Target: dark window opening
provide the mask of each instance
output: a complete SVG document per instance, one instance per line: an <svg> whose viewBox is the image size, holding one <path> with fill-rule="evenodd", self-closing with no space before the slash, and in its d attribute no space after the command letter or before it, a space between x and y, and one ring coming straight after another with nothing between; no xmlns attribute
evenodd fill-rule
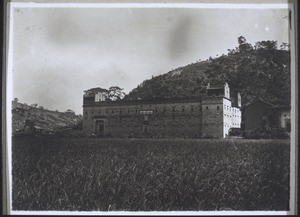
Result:
<svg viewBox="0 0 300 217"><path fill-rule="evenodd" d="M206 110L208 110L208 106L206 106Z"/></svg>
<svg viewBox="0 0 300 217"><path fill-rule="evenodd" d="M217 106L217 110L219 110L219 106Z"/></svg>

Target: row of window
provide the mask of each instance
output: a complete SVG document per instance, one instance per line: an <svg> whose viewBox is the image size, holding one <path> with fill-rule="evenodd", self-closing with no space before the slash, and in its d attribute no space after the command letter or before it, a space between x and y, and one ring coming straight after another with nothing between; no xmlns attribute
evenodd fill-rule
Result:
<svg viewBox="0 0 300 217"><path fill-rule="evenodd" d="M152 127L159 128L163 128L170 127L170 125L155 125ZM134 125L132 126L128 125L126 126L119 126L120 127L134 128L138 128L141 126L139 125ZM112 128L119 127L117 126L112 125L108 127ZM197 127L197 125L191 125L193 126L189 126L188 128L193 127ZM178 127L178 125L172 125L173 128ZM88 129L88 126L84 126L84 129ZM231 127L233 126L225 125L225 127ZM90 128L94 128L94 126L90 126ZM239 126L237 123L236 126ZM201 127L200 125L199 127Z"/></svg>
<svg viewBox="0 0 300 217"><path fill-rule="evenodd" d="M184 117L184 120L186 120L189 119L187 120L194 119L196 118L194 116L187 116L189 117ZM148 116L144 116L144 121L148 121ZM175 120L176 118L176 116L174 115L172 115L172 120ZM119 121L122 121L122 116L119 116ZM158 117L155 116L154 119L155 121L158 120ZM86 116L83 118L86 120L89 118ZM124 119L127 121L128 121L128 119ZM179 118L179 120L181 119L183 118Z"/></svg>
<svg viewBox="0 0 300 217"><path fill-rule="evenodd" d="M231 126L225 123L224 126L227 127L235 126L239 126L241 124L236 123L232 123Z"/></svg>
<svg viewBox="0 0 300 217"><path fill-rule="evenodd" d="M237 113L239 110L231 107L227 105L224 105L224 110L230 111L234 111L232 112Z"/></svg>
<svg viewBox="0 0 300 217"><path fill-rule="evenodd" d="M158 109L153 110L141 110L140 109L139 114L153 114L154 112L155 111L155 113L158 113ZM132 110L128 109L127 113L130 114L134 113L137 114L138 112L137 108L136 110ZM114 114L115 112L115 110L111 110L110 113L108 109L107 111L106 109L105 114ZM101 114L101 111L100 110L96 112L92 111L91 110L91 114ZM167 111L167 110L165 107L163 110L163 113L166 113ZM193 112L194 112L194 108L191 108L190 111ZM182 112L185 112L185 108L182 108ZM172 108L172 112L174 112L177 110L173 109ZM119 114L122 114L122 110L121 111L120 109ZM88 115L88 113L86 110L85 115ZM201 111L202 109L200 108L199 110Z"/></svg>
<svg viewBox="0 0 300 217"><path fill-rule="evenodd" d="M153 110L140 110L140 114L153 114Z"/></svg>
<svg viewBox="0 0 300 217"><path fill-rule="evenodd" d="M155 113L158 113L158 109L157 108L153 111L154 110L140 110L140 114L153 114L155 110ZM137 109L133 110L135 109L128 109L127 112L128 114L132 113L136 113L137 115L138 111ZM110 113L113 114L115 113L115 110L111 110L109 113L109 110L106 110L105 113L106 114ZM184 107L180 110L183 112L187 111L186 110ZM167 109L165 108L163 108L163 113L167 112ZM190 110L192 112L194 112L194 107L191 107ZM99 110L98 109L97 114L101 114L101 111ZM220 107L218 106L215 108L218 110L220 110ZM176 111L174 107L172 110L172 112L175 112ZM209 110L209 106L206 106L206 110ZM199 111L202 111L202 107L201 108L200 106ZM121 111L120 109L119 114L122 114L122 110ZM88 113L86 110L85 115L89 114ZM91 111L91 114L94 114L94 111Z"/></svg>
<svg viewBox="0 0 300 217"><path fill-rule="evenodd" d="M137 125L109 125L106 127L111 128L119 128L117 127L122 128L126 127L129 128L135 128L140 127L143 125L139 125L135 124ZM171 125L153 125L149 126L147 125L145 126L159 128L176 127L179 127L178 125L173 124ZM184 125L180 126L180 127L184 127L188 128L193 127L201 127L201 125L197 124L189 124L188 126ZM94 126L92 125L90 125L89 128L94 128ZM84 129L87 129L88 127L89 126L84 126Z"/></svg>
<svg viewBox="0 0 300 217"><path fill-rule="evenodd" d="M154 114L153 111L140 111L140 115L153 114ZM226 114L224 114L224 117L232 118L230 117L240 118L240 116L233 115L233 116ZM87 119L87 117L89 116L85 115L85 119ZM175 119L175 115L173 115L173 119ZM137 110L135 113L137 114ZM163 113L164 115L164 112Z"/></svg>

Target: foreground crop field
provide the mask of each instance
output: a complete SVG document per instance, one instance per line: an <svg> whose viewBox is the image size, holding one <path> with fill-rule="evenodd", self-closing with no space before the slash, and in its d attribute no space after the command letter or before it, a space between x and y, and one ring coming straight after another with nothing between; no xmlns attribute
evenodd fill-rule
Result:
<svg viewBox="0 0 300 217"><path fill-rule="evenodd" d="M177 210L181 211L198 210L287 210L289 194L289 141L277 140L163 140L106 139L88 138L81 139L51 138L37 138L13 138L12 156L13 166L13 210L91 210L108 211L112 210L147 211L155 210L162 211Z"/></svg>

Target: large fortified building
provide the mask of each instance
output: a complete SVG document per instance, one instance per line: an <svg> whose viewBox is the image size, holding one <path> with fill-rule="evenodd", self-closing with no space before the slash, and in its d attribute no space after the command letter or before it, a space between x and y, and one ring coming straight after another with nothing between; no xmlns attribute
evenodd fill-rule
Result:
<svg viewBox="0 0 300 217"><path fill-rule="evenodd" d="M227 82L224 85L208 85L206 95L198 98L188 98L180 99L170 98L164 99L140 100L104 101L100 91L85 91L83 99L83 129L86 133L95 134L99 136L124 137L139 137L168 138L172 137L195 138L211 137L216 138L225 138L228 134L230 128L241 128L241 98L239 93L236 100L237 104L233 107L230 95L230 90Z"/></svg>

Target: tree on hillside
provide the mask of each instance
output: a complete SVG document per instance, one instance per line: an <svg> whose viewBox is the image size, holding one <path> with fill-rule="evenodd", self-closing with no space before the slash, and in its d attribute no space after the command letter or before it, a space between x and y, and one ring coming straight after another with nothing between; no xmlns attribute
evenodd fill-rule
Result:
<svg viewBox="0 0 300 217"><path fill-rule="evenodd" d="M289 105L290 101L290 60L289 43L284 43L278 48L277 41L263 41L255 43L255 48L248 42L244 36L240 36L237 40L238 46L234 49L228 49L228 54L220 56L217 58L209 58L209 60L180 67L182 73L174 75L174 70L163 75L157 76L144 82L136 88L126 95L126 99L136 99L140 98L145 99L196 96L201 96L206 90L205 86L208 82L213 83L222 83L227 82L230 87L231 97L235 97L239 91L244 105L259 98L277 105Z"/></svg>
<svg viewBox="0 0 300 217"><path fill-rule="evenodd" d="M238 37L238 45L239 43L238 50L240 52L245 52L249 51L253 49L252 45L249 43L247 43L246 38L242 36Z"/></svg>
<svg viewBox="0 0 300 217"><path fill-rule="evenodd" d="M65 113L74 114L76 113L72 110L70 108L69 110L68 108L65 112Z"/></svg>
<svg viewBox="0 0 300 217"><path fill-rule="evenodd" d="M241 36L239 37L238 38L238 44L245 44L246 42L246 38L242 36Z"/></svg>
<svg viewBox="0 0 300 217"><path fill-rule="evenodd" d="M117 86L112 86L108 89L103 88L97 87L99 88L93 88L86 91L85 90L85 95L91 95L91 96L99 94L101 95L101 99L107 101L113 101L120 100L124 98L125 94L123 91L123 88L121 88Z"/></svg>
<svg viewBox="0 0 300 217"><path fill-rule="evenodd" d="M125 94L123 91L123 88L121 88L117 86L111 86L108 90L108 100L110 100L115 101L120 100L124 98Z"/></svg>
<svg viewBox="0 0 300 217"><path fill-rule="evenodd" d="M35 126L34 125L33 121L32 121L28 119L25 120L25 126L24 124L25 129L27 126L30 130L31 129Z"/></svg>
<svg viewBox="0 0 300 217"><path fill-rule="evenodd" d="M269 41L264 41L256 42L255 45L256 49L259 49L270 50L268 51L272 50L276 50L277 48L277 41L271 41L267 40Z"/></svg>
<svg viewBox="0 0 300 217"><path fill-rule="evenodd" d="M289 50L290 48L290 44L288 43L281 42L283 43L280 45L280 49L283 50Z"/></svg>

